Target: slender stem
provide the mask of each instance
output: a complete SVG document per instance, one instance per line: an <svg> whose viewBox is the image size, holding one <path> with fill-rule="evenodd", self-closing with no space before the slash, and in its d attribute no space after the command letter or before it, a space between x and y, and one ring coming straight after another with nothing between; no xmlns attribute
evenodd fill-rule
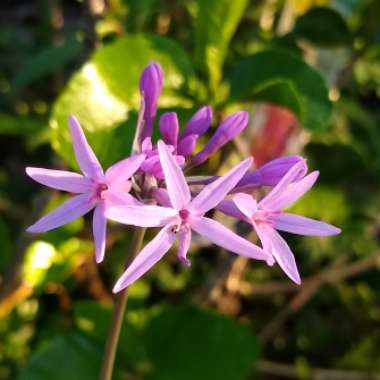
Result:
<svg viewBox="0 0 380 380"><path fill-rule="evenodd" d="M99 380L111 380L113 372L114 365L118 342L128 298L128 292L126 288L115 296L115 303L113 316L110 330L107 339ZM134 231L132 241L129 249L128 262L140 251L145 232L145 228L136 228Z"/></svg>

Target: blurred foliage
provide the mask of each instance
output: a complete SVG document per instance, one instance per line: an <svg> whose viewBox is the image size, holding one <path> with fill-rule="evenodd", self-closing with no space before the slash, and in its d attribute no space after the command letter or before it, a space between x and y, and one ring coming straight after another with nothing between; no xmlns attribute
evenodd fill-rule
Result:
<svg viewBox="0 0 380 380"><path fill-rule="evenodd" d="M97 377L112 310L110 289L124 265L126 248L130 241L130 230L111 223L106 260L100 267L94 264L90 221L84 217L61 228L33 238L24 232L26 226L66 198L42 188L24 176L25 165L76 169L66 122L70 112L78 117L104 168L126 155L130 151L139 103L138 81L141 70L150 60L158 60L164 68L165 81L159 111L177 110L182 125L199 106L209 103L215 109L213 127L227 114L242 107L251 113L251 124L241 139L217 154L203 169L223 171L254 145L277 154L296 153L306 155L311 170L320 170L319 182L291 211L339 225L345 233L331 238L286 237L297 257L306 290L308 278L332 270L329 279L298 308L260 349L256 335L287 308L296 292L287 288L289 282L278 269L254 264L245 266L239 278L233 270L222 288L208 289L219 267L228 264L229 257L196 239L191 251L192 267L183 269L172 252L130 290L129 311L124 319L114 380L138 379L161 380L218 379L222 380L273 379L277 377L256 372L261 358L290 364L300 378L309 378L313 366L366 372L380 370L380 280L375 259L379 254L380 208L380 3L376 0L190 0L28 1L0 3L0 150L0 380L93 379ZM268 102L291 110L294 116L271 126L265 106ZM271 281L282 281L284 286L269 292ZM351 275L346 265L358 265L360 270ZM204 289L209 305L204 307ZM255 293L262 285L267 291ZM251 153L260 157L260 149Z"/></svg>

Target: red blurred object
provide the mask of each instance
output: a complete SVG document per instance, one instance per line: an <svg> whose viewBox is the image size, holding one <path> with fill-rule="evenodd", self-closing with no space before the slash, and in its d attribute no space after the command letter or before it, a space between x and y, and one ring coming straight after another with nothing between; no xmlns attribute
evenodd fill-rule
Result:
<svg viewBox="0 0 380 380"><path fill-rule="evenodd" d="M251 147L251 152L255 159L256 166L259 167L269 161L286 153L287 146L289 141L298 132L298 123L296 117L288 109L270 104L264 104L261 112L264 114L259 116L263 118L262 124L257 132L253 137Z"/></svg>

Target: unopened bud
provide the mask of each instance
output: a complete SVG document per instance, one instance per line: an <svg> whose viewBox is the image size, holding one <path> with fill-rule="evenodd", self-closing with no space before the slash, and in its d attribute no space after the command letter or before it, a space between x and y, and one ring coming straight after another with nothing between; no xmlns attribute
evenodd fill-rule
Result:
<svg viewBox="0 0 380 380"><path fill-rule="evenodd" d="M165 113L160 117L159 124L159 128L163 139L166 144L169 145L175 146L177 145L177 141L179 130L179 124L177 114L174 112L167 112L169 113Z"/></svg>
<svg viewBox="0 0 380 380"><path fill-rule="evenodd" d="M144 99L145 106L144 119L144 126L142 132L141 141L145 139L146 137L150 137L152 133L152 123L155 116L156 116L158 99L161 94L163 81L163 75L161 66L157 62L152 62L143 70L140 80L140 92Z"/></svg>
<svg viewBox="0 0 380 380"><path fill-rule="evenodd" d="M216 151L232 139L239 133L248 125L249 115L246 111L240 111L231 115L224 119L214 134L202 150L197 154L193 158L191 163L193 167L194 166L199 165L205 161Z"/></svg>

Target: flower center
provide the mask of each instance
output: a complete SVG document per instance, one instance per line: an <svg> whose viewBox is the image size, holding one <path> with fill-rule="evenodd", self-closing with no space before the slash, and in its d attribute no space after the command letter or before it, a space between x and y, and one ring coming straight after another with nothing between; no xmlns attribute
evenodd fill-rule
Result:
<svg viewBox="0 0 380 380"><path fill-rule="evenodd" d="M182 223L186 223L188 220L188 218L190 214L188 210L184 209L183 209L179 211L179 215L182 221Z"/></svg>
<svg viewBox="0 0 380 380"><path fill-rule="evenodd" d="M257 223L265 223L271 225L273 224L273 217L279 213L275 211L259 210L258 210L253 214L252 219L253 221Z"/></svg>
<svg viewBox="0 0 380 380"><path fill-rule="evenodd" d="M96 196L101 199L104 199L104 192L108 190L108 185L106 184L102 183L98 185L96 192Z"/></svg>
<svg viewBox="0 0 380 380"><path fill-rule="evenodd" d="M180 223L172 227L172 232L177 233L184 227L188 224L190 213L188 210L184 209L183 209L179 211Z"/></svg>

